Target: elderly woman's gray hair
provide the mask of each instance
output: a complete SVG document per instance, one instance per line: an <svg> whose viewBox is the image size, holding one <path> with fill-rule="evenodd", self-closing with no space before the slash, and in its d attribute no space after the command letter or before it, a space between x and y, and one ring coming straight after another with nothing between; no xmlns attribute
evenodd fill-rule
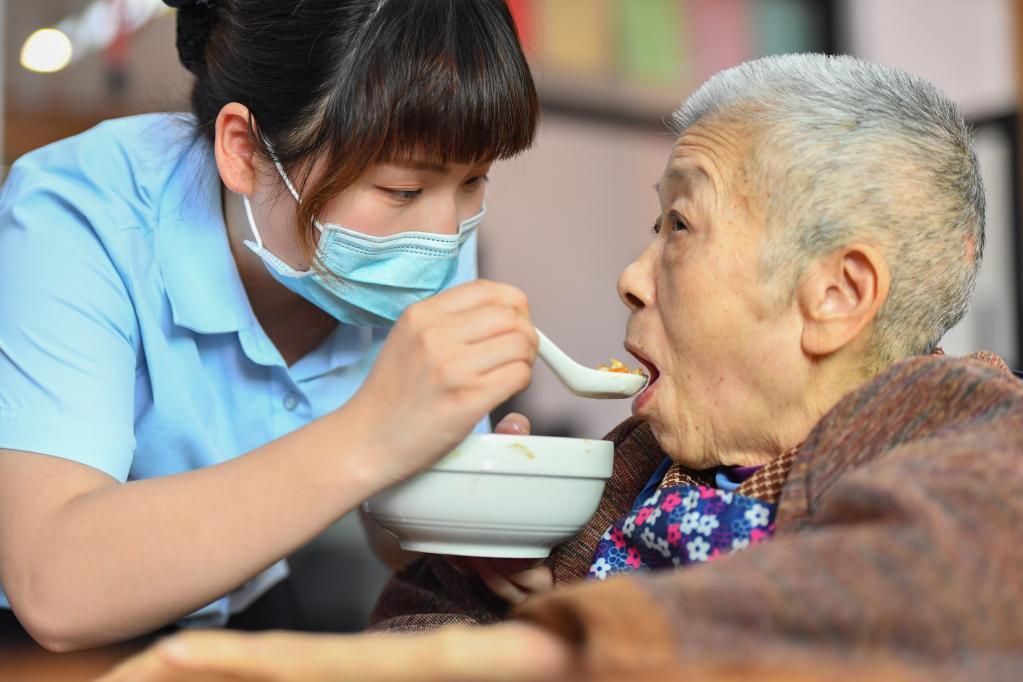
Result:
<svg viewBox="0 0 1023 682"><path fill-rule="evenodd" d="M878 314L872 336L878 369L904 356L930 352L968 308L984 247L984 191L968 128L955 104L928 82L904 72L851 58L805 54L768 57L719 73L697 90L674 114L674 126L679 134L698 122L734 124L746 128L753 144L745 179L764 202L769 236L762 262L763 274L787 301L801 275L815 259L854 242L874 243L885 255L893 276L889 298Z"/></svg>

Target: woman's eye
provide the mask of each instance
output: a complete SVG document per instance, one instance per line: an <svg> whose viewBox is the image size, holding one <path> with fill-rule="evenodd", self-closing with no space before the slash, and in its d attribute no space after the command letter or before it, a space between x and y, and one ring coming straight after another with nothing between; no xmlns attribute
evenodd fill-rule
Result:
<svg viewBox="0 0 1023 682"><path fill-rule="evenodd" d="M688 226L685 222L680 216L675 215L671 217L672 230L677 232L680 231L688 230Z"/></svg>
<svg viewBox="0 0 1023 682"><path fill-rule="evenodd" d="M659 217L654 221L654 222L652 226L652 231L655 235L659 234L660 230L660 223L661 221Z"/></svg>
<svg viewBox="0 0 1023 682"><path fill-rule="evenodd" d="M422 194L423 189L416 189L412 190L406 189L402 189L380 188L384 191L400 201L410 201L418 197Z"/></svg>
<svg viewBox="0 0 1023 682"><path fill-rule="evenodd" d="M489 181L489 178L487 174L483 174L469 179L464 183L466 187L473 188L473 189Z"/></svg>

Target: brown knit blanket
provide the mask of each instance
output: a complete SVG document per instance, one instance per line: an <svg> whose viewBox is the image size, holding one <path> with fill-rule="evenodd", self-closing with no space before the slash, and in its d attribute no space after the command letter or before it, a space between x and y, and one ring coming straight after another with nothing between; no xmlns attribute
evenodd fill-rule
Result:
<svg viewBox="0 0 1023 682"><path fill-rule="evenodd" d="M775 460L744 483L741 492L767 500L778 499L777 531L770 541L706 565L617 577L604 582L583 582L600 534L629 508L663 456L645 425L628 419L607 437L617 444L614 471L596 515L576 537L557 548L549 560L559 589L535 598L513 614L562 633L579 643L584 663L593 676L659 670L697 671L712 668L797 661L810 666L861 666L875 661L907 667L933 679L1023 680L1023 412L1023 385L990 355L978 359L914 358L901 363L844 398L820 421L797 452ZM477 580L463 576L437 557L416 560L390 580L373 616L376 629L421 629L454 623L481 625L504 619L506 607ZM673 479L701 481L701 473L672 466Z"/></svg>

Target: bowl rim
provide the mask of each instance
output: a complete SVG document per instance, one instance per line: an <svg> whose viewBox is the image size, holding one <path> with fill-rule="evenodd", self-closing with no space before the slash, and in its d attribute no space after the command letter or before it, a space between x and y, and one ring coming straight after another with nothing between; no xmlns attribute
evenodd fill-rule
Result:
<svg viewBox="0 0 1023 682"><path fill-rule="evenodd" d="M503 434L472 434L449 453L423 472L445 472L487 475L520 475L542 477L560 477L590 479L607 479L611 476L614 453L614 443L603 439L573 438L554 436ZM557 458L536 456L530 445L550 447L569 442L573 443L571 451L559 454ZM467 452L467 448L475 448Z"/></svg>

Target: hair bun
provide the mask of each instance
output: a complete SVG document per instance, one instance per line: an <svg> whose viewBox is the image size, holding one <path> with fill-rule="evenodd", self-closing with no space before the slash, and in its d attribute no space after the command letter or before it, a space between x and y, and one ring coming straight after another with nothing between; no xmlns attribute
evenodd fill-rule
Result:
<svg viewBox="0 0 1023 682"><path fill-rule="evenodd" d="M205 69L205 47L216 22L216 5L214 0L164 0L165 4L177 10L176 43L180 61L185 68L197 76Z"/></svg>

